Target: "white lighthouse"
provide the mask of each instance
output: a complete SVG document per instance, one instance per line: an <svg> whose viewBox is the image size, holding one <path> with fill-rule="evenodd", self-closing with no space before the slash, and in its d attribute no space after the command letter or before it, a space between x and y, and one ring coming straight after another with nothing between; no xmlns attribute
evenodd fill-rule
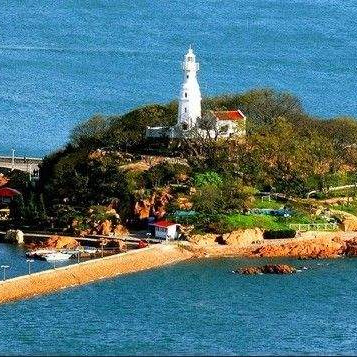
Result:
<svg viewBox="0 0 357 357"><path fill-rule="evenodd" d="M182 62L183 78L179 99L177 125L170 127L165 127L161 126L153 127L147 127L146 132L146 137L153 139L168 139L173 140L185 138L194 139L198 137L216 139L220 138L231 139L237 139L245 137L246 133L246 117L238 108L231 108L234 110L218 111L210 111L203 114L203 122L199 123L198 119L202 118L201 107L201 95L199 85L197 79L197 72L199 69L199 63L197 63L192 48L190 47ZM211 127L204 126L204 121L209 123Z"/></svg>
<svg viewBox="0 0 357 357"><path fill-rule="evenodd" d="M199 63L196 62L195 56L191 47L191 45L187 53L184 57L184 61L182 63L183 77L183 81L180 93L179 101L178 116L178 124L183 130L187 130L191 129L196 126L197 119L201 117L201 95L199 85L197 79L197 72L199 69Z"/></svg>

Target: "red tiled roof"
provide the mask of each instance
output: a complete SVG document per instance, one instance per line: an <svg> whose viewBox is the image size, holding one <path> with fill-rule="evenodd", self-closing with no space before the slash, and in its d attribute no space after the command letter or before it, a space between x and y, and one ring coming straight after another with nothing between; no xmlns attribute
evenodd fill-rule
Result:
<svg viewBox="0 0 357 357"><path fill-rule="evenodd" d="M241 120L245 119L245 117L243 113L239 110L235 110L237 111L212 111L212 114L219 120Z"/></svg>
<svg viewBox="0 0 357 357"><path fill-rule="evenodd" d="M0 188L0 197L9 197L11 198L17 195L22 194L20 192L16 190L11 188L3 187L4 188Z"/></svg>
<svg viewBox="0 0 357 357"><path fill-rule="evenodd" d="M158 227L166 228L172 225L175 225L176 223L164 220L160 220L162 221L158 221L150 224L151 225Z"/></svg>

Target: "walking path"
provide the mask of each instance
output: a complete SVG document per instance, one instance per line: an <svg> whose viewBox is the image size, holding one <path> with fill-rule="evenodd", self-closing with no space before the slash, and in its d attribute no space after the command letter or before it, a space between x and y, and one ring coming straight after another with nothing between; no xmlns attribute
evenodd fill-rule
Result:
<svg viewBox="0 0 357 357"><path fill-rule="evenodd" d="M0 282L0 304L49 293L63 289L121 275L154 268L169 264L172 264L192 257L192 253L176 245L166 244L161 244L150 247L127 252L68 266L14 278Z"/></svg>

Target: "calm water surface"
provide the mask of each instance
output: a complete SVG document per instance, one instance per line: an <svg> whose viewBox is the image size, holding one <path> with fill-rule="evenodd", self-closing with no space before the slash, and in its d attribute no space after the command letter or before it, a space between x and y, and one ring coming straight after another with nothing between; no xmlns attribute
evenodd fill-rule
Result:
<svg viewBox="0 0 357 357"><path fill-rule="evenodd" d="M203 95L237 92L261 86L291 91L300 96L306 109L314 114L326 117L345 114L357 116L357 64L356 2L332 0L248 0L114 1L10 1L2 3L0 14L0 152L7 153L13 146L19 155L42 155L64 143L73 125L95 113L116 114L146 103L169 101L177 97L181 78L180 61L189 44L193 44L201 63L200 82ZM313 268L293 276L238 276L230 273L233 268L253 262L232 259L185 263L102 282L0 307L0 354L243 354L256 353L301 354L357 354L357 260L345 259L326 262L302 262ZM28 268L19 248L0 245L0 264L11 264L10 277L26 273ZM51 267L46 263L35 263L34 271Z"/></svg>
<svg viewBox="0 0 357 357"><path fill-rule="evenodd" d="M201 63L200 82L203 96L244 91L251 88L268 86L282 90L289 90L301 97L306 108L311 113L327 117L345 114L357 116L357 80L357 34L356 29L357 7L355 0L197 0L117 1L105 0L88 2L75 0L49 1L10 0L2 3L0 15L0 152L8 153L13 146L19 155L41 155L65 143L72 127L78 122L96 113L117 114L146 103L168 101L177 98L181 79L180 62L189 44L193 44Z"/></svg>
<svg viewBox="0 0 357 357"><path fill-rule="evenodd" d="M326 261L302 261L282 260L299 266L306 265L311 269L292 276L241 276L230 273L237 267L249 264L261 264L267 261L231 259L191 261L160 269L143 272L64 291L47 296L0 306L0 354L108 354L309 354L357 354L357 290L357 259L345 259Z"/></svg>
<svg viewBox="0 0 357 357"><path fill-rule="evenodd" d="M8 265L9 267L6 271L6 277L11 278L26 274L28 274L29 268L26 256L26 249L20 246L9 244L0 243L0 265ZM31 263L31 271L36 272L75 263L78 261L75 259L70 259L70 260L63 262L50 263L45 261L40 261L36 260ZM0 279L3 279L3 271L4 270L0 269Z"/></svg>

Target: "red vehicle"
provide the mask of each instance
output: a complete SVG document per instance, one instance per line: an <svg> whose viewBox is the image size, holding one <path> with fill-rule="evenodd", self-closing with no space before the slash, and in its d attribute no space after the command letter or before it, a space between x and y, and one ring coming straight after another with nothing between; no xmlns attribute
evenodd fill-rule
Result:
<svg viewBox="0 0 357 357"><path fill-rule="evenodd" d="M139 250L140 248L144 248L148 246L148 242L145 240L140 240L138 246Z"/></svg>

